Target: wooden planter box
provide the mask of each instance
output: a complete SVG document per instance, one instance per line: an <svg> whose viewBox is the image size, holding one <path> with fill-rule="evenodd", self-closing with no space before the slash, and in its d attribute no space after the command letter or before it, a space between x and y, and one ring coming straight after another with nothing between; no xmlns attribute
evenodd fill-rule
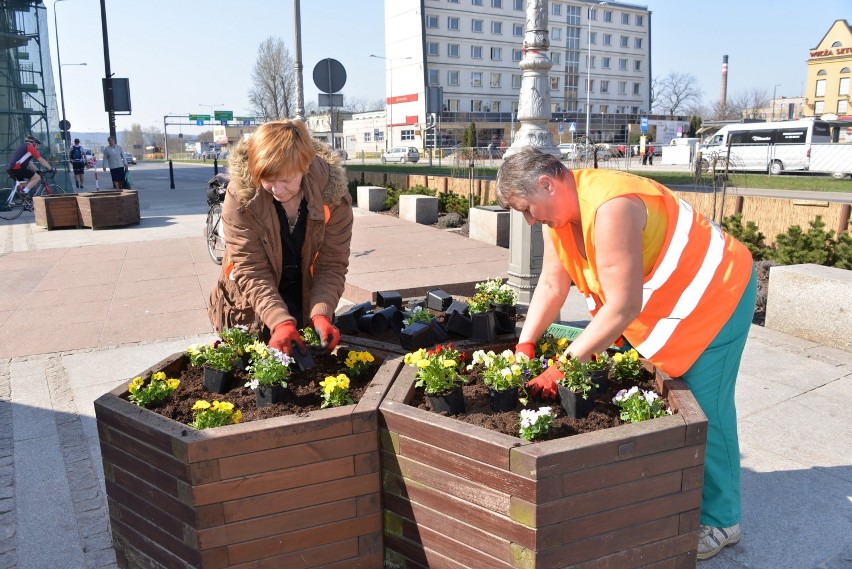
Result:
<svg viewBox="0 0 852 569"><path fill-rule="evenodd" d="M388 566L407 569L426 567L458 568L618 568L651 567L682 568L695 566L703 476L703 466L707 421L685 384L657 372L656 377L677 413L672 416L535 444L407 405L414 393L415 369L404 365L381 406L382 464L386 559Z"/></svg>
<svg viewBox="0 0 852 569"><path fill-rule="evenodd" d="M36 225L45 227L49 230L58 228L73 227L75 228L80 226L80 218L78 210L76 195L52 195L48 196L38 196L33 198L33 202Z"/></svg>
<svg viewBox="0 0 852 569"><path fill-rule="evenodd" d="M95 406L114 544L120 568L147 568L197 567L206 569L264 567L380 567L382 563L382 531L380 505L380 476L377 409L401 363L384 364L357 405L325 409L300 416L287 416L199 431L129 403L125 384L95 400ZM158 370L176 375L189 364L184 354L177 354L139 374L145 379Z"/></svg>
<svg viewBox="0 0 852 569"><path fill-rule="evenodd" d="M135 224L140 222L140 212L137 192L133 190L121 190L119 191L89 192L77 194L76 197L82 226L94 229Z"/></svg>

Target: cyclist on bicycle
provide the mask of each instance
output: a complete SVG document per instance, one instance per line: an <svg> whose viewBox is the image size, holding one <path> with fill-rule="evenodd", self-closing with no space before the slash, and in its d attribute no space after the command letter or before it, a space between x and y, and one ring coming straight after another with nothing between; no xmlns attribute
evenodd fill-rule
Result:
<svg viewBox="0 0 852 569"><path fill-rule="evenodd" d="M22 192L28 195L29 191L39 183L40 177L32 163L33 157L47 169L55 173L55 169L51 167L50 163L41 156L37 149L41 143L39 139L31 134L27 134L24 142L15 149L7 165L7 174L17 182L27 180L28 182Z"/></svg>

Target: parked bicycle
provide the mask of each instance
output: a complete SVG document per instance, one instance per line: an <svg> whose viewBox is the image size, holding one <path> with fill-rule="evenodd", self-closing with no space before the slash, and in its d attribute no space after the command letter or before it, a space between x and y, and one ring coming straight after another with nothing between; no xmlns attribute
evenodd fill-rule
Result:
<svg viewBox="0 0 852 569"><path fill-rule="evenodd" d="M229 179L225 174L218 174L208 181L207 199L208 209L206 228L206 236L209 255L214 262L221 265L225 250L225 239L224 230L221 218L222 214L222 205L225 199L226 191Z"/></svg>
<svg viewBox="0 0 852 569"><path fill-rule="evenodd" d="M23 191L27 184L26 180L18 181L13 188L0 189L0 196L5 196L0 206L0 218L7 220L14 220L21 216L24 211L33 211L34 207L32 198L43 195L65 194L65 190L61 185L50 182L55 176L56 170L38 171L41 179L31 191L26 193Z"/></svg>

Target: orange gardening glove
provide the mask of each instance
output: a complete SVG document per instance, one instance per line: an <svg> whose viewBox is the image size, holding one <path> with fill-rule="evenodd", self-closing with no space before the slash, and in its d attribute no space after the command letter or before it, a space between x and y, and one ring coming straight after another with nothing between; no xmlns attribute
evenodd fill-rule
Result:
<svg viewBox="0 0 852 569"><path fill-rule="evenodd" d="M517 344L515 351L515 355L523 353L525 355L530 359L535 359L535 342L525 342Z"/></svg>
<svg viewBox="0 0 852 569"><path fill-rule="evenodd" d="M557 394L557 381L564 377L557 365L551 365L542 373L528 382L526 386L533 395L538 395L543 399L554 399Z"/></svg>
<svg viewBox="0 0 852 569"><path fill-rule="evenodd" d="M321 340L322 347L332 351L338 344L340 340L340 331L334 326L333 326L329 318L323 315L317 315L312 318L312 322L317 333Z"/></svg>
<svg viewBox="0 0 852 569"><path fill-rule="evenodd" d="M294 344L301 353L307 353L307 350L293 321L287 321L276 326L268 343L269 347L277 349L288 355L292 355Z"/></svg>

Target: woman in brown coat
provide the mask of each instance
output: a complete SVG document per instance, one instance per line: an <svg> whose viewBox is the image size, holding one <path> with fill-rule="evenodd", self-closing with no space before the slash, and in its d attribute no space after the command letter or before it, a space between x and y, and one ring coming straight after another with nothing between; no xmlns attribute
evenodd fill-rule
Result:
<svg viewBox="0 0 852 569"><path fill-rule="evenodd" d="M290 354L294 343L304 352L298 330L310 321L327 349L333 349L339 341L339 332L330 322L343 291L348 265L353 218L345 170L324 144L313 142L303 122L284 120L262 124L249 139L240 142L229 158L230 179L222 213L226 245L222 272L210 296L209 317L216 331L241 323L268 340L269 345Z"/></svg>

